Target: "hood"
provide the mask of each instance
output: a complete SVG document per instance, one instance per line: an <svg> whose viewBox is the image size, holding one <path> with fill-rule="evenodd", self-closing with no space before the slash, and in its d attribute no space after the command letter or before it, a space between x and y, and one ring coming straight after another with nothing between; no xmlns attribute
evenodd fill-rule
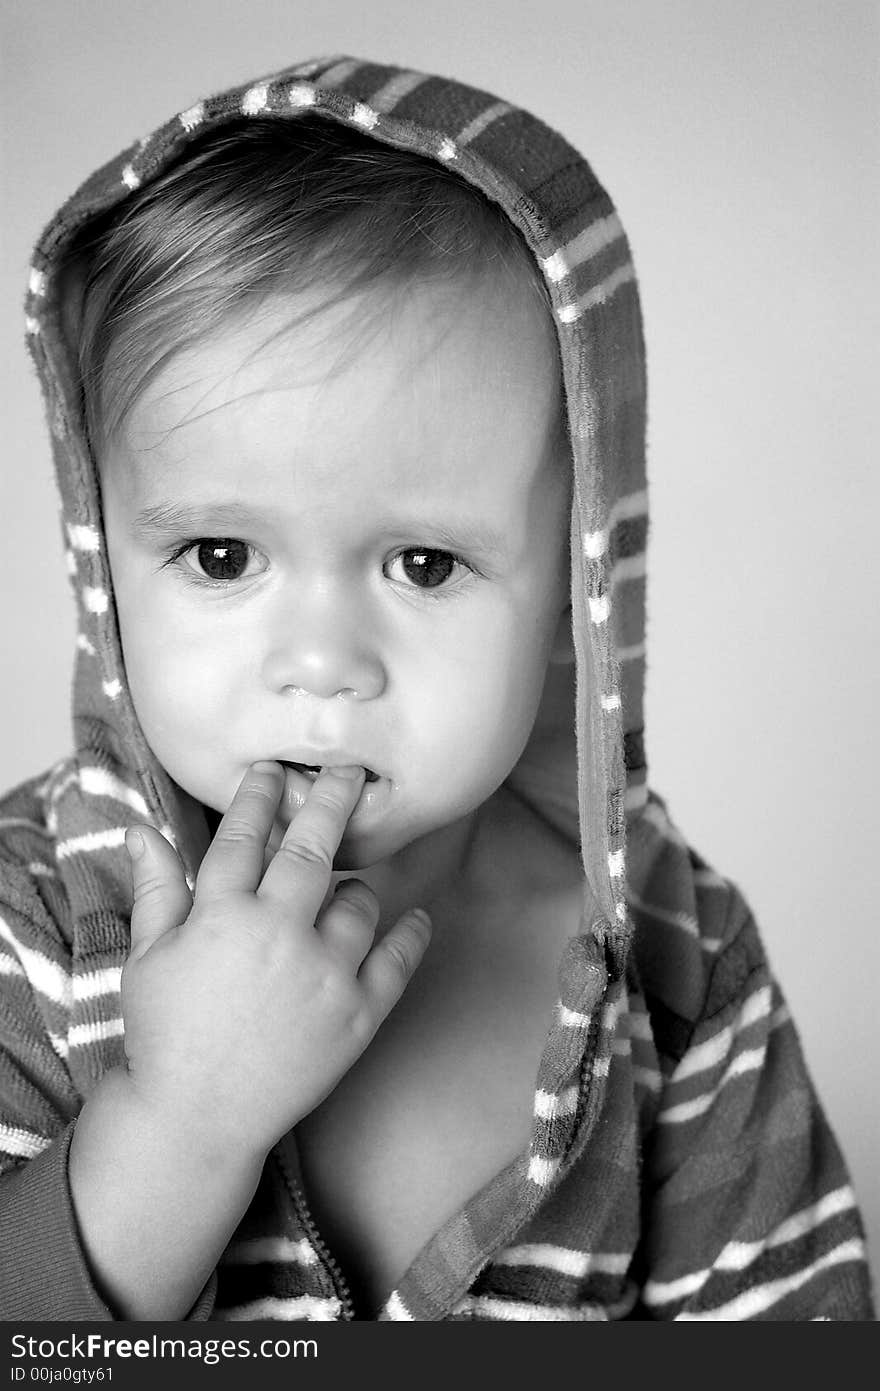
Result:
<svg viewBox="0 0 880 1391"><path fill-rule="evenodd" d="M74 917L89 908L91 969L111 968L124 958L131 889L123 840L127 824L145 819L158 826L177 847L192 881L199 858L191 809L148 747L129 697L103 530L99 486L85 431L71 336L77 332L62 268L72 240L89 223L147 184L198 134L245 114L295 120L304 111L356 127L376 140L417 152L453 169L501 207L532 251L552 301L564 379L574 476L571 521L571 595L576 662L548 693L549 718L508 780L536 803L549 822L580 842L584 875L584 921L560 969L562 1005L587 1024L599 999L622 982L630 933L626 896L627 841L647 803L643 729L646 495L644 350L638 293L629 246L613 205L588 164L561 136L527 113L486 93L447 79L344 57L306 62L190 106L95 173L67 202L39 240L31 270L26 306L28 340L44 393L61 498L64 537L79 620L73 698L75 758L63 766L53 805ZM578 1077L583 1097L588 1090L584 1057L599 1048L598 1034L569 1028L564 1040L549 1040L544 1086L554 1090ZM558 1157L597 1108L592 1104L553 1118L544 1145ZM89 1075L78 1079L82 1090L112 1061L120 1040L94 1035L106 1054L90 1054ZM597 1088L604 1070L593 1069Z"/></svg>

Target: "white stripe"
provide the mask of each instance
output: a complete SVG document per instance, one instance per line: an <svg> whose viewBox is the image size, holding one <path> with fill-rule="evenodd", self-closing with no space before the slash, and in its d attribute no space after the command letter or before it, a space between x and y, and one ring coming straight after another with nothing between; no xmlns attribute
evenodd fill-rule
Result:
<svg viewBox="0 0 880 1391"><path fill-rule="evenodd" d="M122 169L122 181L130 190L134 190L138 188L140 184L140 178L135 172L130 162Z"/></svg>
<svg viewBox="0 0 880 1391"><path fill-rule="evenodd" d="M640 1085L653 1092L658 1093L662 1090L662 1078L659 1072L655 1069L640 1065L633 1065L632 1074L634 1083Z"/></svg>
<svg viewBox="0 0 880 1391"><path fill-rule="evenodd" d="M459 132L456 142L459 146L465 145L473 141L491 124L514 109L508 102L499 101L488 108L480 115L475 118Z"/></svg>
<svg viewBox="0 0 880 1391"><path fill-rule="evenodd" d="M762 1068L766 1054L766 1045L756 1049L748 1050L737 1056L722 1076L716 1088L689 1101L673 1105L658 1112L657 1121L669 1124L684 1123L708 1111L728 1082Z"/></svg>
<svg viewBox="0 0 880 1391"><path fill-rule="evenodd" d="M591 620L594 625L599 625L603 624L607 621L610 614L610 598L606 595L598 598L589 598L588 602Z"/></svg>
<svg viewBox="0 0 880 1391"><path fill-rule="evenodd" d="M487 1296L466 1296L454 1308L454 1313L476 1313L498 1321L605 1321L607 1313L604 1309L600 1312L596 1304L568 1306L552 1306L513 1300L504 1300Z"/></svg>
<svg viewBox="0 0 880 1391"><path fill-rule="evenodd" d="M0 937L9 944L13 953L21 963L29 982L34 989L65 1009L69 1009L72 1004L72 987L70 975L59 965L41 953L19 942L8 924L0 917Z"/></svg>
<svg viewBox="0 0 880 1391"><path fill-rule="evenodd" d="M625 873L625 856L623 850L618 850L608 854L608 867L611 878L621 878Z"/></svg>
<svg viewBox="0 0 880 1391"><path fill-rule="evenodd" d="M556 282L607 247L623 237L623 229L616 212L584 228L581 232L542 263L545 273L551 281Z"/></svg>
<svg viewBox="0 0 880 1391"><path fill-rule="evenodd" d="M76 639L76 647L90 655L96 655L96 650L94 646L86 635L82 633L78 633Z"/></svg>
<svg viewBox="0 0 880 1391"><path fill-rule="evenodd" d="M262 1319L284 1321L335 1321L341 1312L340 1300L333 1298L321 1298L310 1294L297 1297L283 1298L267 1297L248 1304L217 1310L214 1317L224 1321L254 1321Z"/></svg>
<svg viewBox="0 0 880 1391"><path fill-rule="evenodd" d="M378 122L379 117L377 113L364 103L359 102L355 104L352 113L352 120L354 124L364 129L370 130L374 128Z"/></svg>
<svg viewBox="0 0 880 1391"><path fill-rule="evenodd" d="M625 1275L631 1261L631 1255L627 1253L608 1253L584 1252L551 1244L537 1243L505 1248L492 1257L492 1264L511 1266L528 1266L543 1267L573 1278L582 1278L591 1271L612 1275Z"/></svg>
<svg viewBox="0 0 880 1391"><path fill-rule="evenodd" d="M69 1051L67 1039L48 1031L48 1036L51 1046L56 1053L62 1060L66 1060L69 1055Z"/></svg>
<svg viewBox="0 0 880 1391"><path fill-rule="evenodd" d="M21 977L26 979L26 973L23 966L17 958L8 956L4 953L0 953L0 975Z"/></svg>
<svg viewBox="0 0 880 1391"><path fill-rule="evenodd" d="M395 1289L390 1295L384 1307L384 1311L390 1320L397 1321L414 1321L413 1316L407 1308L404 1303L398 1292Z"/></svg>
<svg viewBox="0 0 880 1391"><path fill-rule="evenodd" d="M603 695L601 699L601 708L608 713L621 709L621 699L618 692L615 692L610 695Z"/></svg>
<svg viewBox="0 0 880 1391"><path fill-rule="evenodd" d="M617 653L618 659L621 664L636 660L640 660L644 658L646 651L646 647L645 640L639 643L620 647Z"/></svg>
<svg viewBox="0 0 880 1391"><path fill-rule="evenodd" d="M569 324L575 322L591 309L607 302L621 286L635 280L635 270L632 263L627 263L614 271L603 281L575 301L561 306L557 311L558 317L562 323Z"/></svg>
<svg viewBox="0 0 880 1391"><path fill-rule="evenodd" d="M126 827L122 826L98 832L89 833L60 842L57 848L57 859L62 860L76 854L93 852L121 847L124 843Z"/></svg>
<svg viewBox="0 0 880 1391"><path fill-rule="evenodd" d="M191 131L201 124L205 116L205 105L204 101L199 101L183 112L180 113L178 118L181 124L186 131Z"/></svg>
<svg viewBox="0 0 880 1391"><path fill-rule="evenodd" d="M51 839L51 833L44 827L23 817L0 817L0 829L8 829L12 828L29 830L47 839Z"/></svg>
<svg viewBox="0 0 880 1391"><path fill-rule="evenodd" d="M316 100L315 90L310 84L303 82L294 82L288 90L288 99L291 106L301 108L313 106Z"/></svg>
<svg viewBox="0 0 880 1391"><path fill-rule="evenodd" d="M656 920L681 930L694 939L699 940L699 928L697 920L690 914L682 910L669 910L647 903L629 890L628 898L631 908L637 909L648 914Z"/></svg>
<svg viewBox="0 0 880 1391"><path fill-rule="evenodd" d="M646 554L644 550L630 556L621 558L615 562L612 568L610 577L612 586L642 578L646 575Z"/></svg>
<svg viewBox="0 0 880 1391"><path fill-rule="evenodd" d="M30 293L36 296L44 296L46 289L46 273L32 266L29 272L28 286Z"/></svg>
<svg viewBox="0 0 880 1391"><path fill-rule="evenodd" d="M648 510L648 494L647 489L642 489L633 493L625 495L616 500L611 509L609 516L609 528L612 532L620 522L634 519L646 515Z"/></svg>
<svg viewBox="0 0 880 1391"><path fill-rule="evenodd" d="M32 1158L47 1148L52 1143L49 1139L19 1127L13 1127L0 1123L0 1149L18 1157Z"/></svg>
<svg viewBox="0 0 880 1391"><path fill-rule="evenodd" d="M684 1056L670 1079L671 1085L716 1066L727 1056L735 1036L771 1013L771 987L765 984L747 998L737 1016L714 1037L690 1049Z"/></svg>
<svg viewBox="0 0 880 1391"><path fill-rule="evenodd" d="M714 1271L730 1271L743 1272L766 1251L798 1239L837 1215L855 1208L856 1200L852 1187L845 1185L783 1221L763 1239L749 1242L731 1241L725 1246L712 1266L671 1281L649 1281L645 1287L644 1299L648 1304L656 1305L673 1302L696 1293Z"/></svg>
<svg viewBox="0 0 880 1391"><path fill-rule="evenodd" d="M585 1029L589 1027L591 1020L591 1014L574 1011L560 1003L558 1005L558 1020L561 1025L565 1027L581 1029Z"/></svg>
<svg viewBox="0 0 880 1391"><path fill-rule="evenodd" d="M438 158L446 162L454 161L459 153L454 142L447 138L441 140L437 152Z"/></svg>
<svg viewBox="0 0 880 1391"><path fill-rule="evenodd" d="M122 966L114 966L73 976L73 999L80 1002L111 994L118 994L121 987Z"/></svg>
<svg viewBox="0 0 880 1391"><path fill-rule="evenodd" d="M549 1159L538 1156L532 1156L529 1162L528 1171L528 1178L537 1185L542 1187L547 1185L552 1179L559 1167L560 1159Z"/></svg>
<svg viewBox="0 0 880 1391"><path fill-rule="evenodd" d="M24 319L26 332L31 335L35 336L40 333L40 325L38 320L33 316L29 314L25 314Z"/></svg>
<svg viewBox="0 0 880 1391"><path fill-rule="evenodd" d="M682 1313L676 1316L676 1321L725 1321L746 1320L755 1318L787 1295L799 1289L823 1271L853 1261L863 1262L866 1258L865 1245L861 1239L855 1238L843 1243L810 1265L790 1276L771 1281L747 1291L725 1304L714 1308L696 1313Z"/></svg>
<svg viewBox="0 0 880 1391"><path fill-rule="evenodd" d="M534 1112L536 1117L551 1121L557 1117L570 1114L576 1110L579 1091L577 1086L573 1086L558 1093L550 1093L543 1089L538 1089L535 1094Z"/></svg>
<svg viewBox="0 0 880 1391"><path fill-rule="evenodd" d="M116 700L119 696L122 690L121 682L115 678L111 680L102 682L102 689L109 699Z"/></svg>
<svg viewBox="0 0 880 1391"><path fill-rule="evenodd" d="M600 560L608 548L608 530L604 529L585 534L583 544L583 551L586 559Z"/></svg>
<svg viewBox="0 0 880 1391"><path fill-rule="evenodd" d="M96 529L90 526L82 525L68 524L66 528L70 544L75 550L86 552L97 552L100 548L100 538Z"/></svg>
<svg viewBox="0 0 880 1391"><path fill-rule="evenodd" d="M78 564L76 556L73 550L69 548L65 548L65 564L68 577L75 578L77 574Z"/></svg>
<svg viewBox="0 0 880 1391"><path fill-rule="evenodd" d="M628 1013L625 1017L625 1027L631 1038L653 1043L653 1034L649 1015L645 1011L635 1010Z"/></svg>
<svg viewBox="0 0 880 1391"><path fill-rule="evenodd" d="M392 78L370 97L371 105L375 110L384 114L390 113L396 105L420 86L427 80L427 76L421 72L406 71Z"/></svg>
<svg viewBox="0 0 880 1391"><path fill-rule="evenodd" d="M268 93L268 84L264 82L256 84L247 90L241 102L241 112L246 115L256 115L264 109L267 103Z"/></svg>
<svg viewBox="0 0 880 1391"><path fill-rule="evenodd" d="M336 63L318 78L316 80L320 86L336 86L348 80L362 65L361 60L347 59Z"/></svg>
<svg viewBox="0 0 880 1391"><path fill-rule="evenodd" d="M269 1236L236 1242L227 1249L223 1257L223 1264L251 1265L270 1262L278 1264L285 1263L300 1265L314 1265L317 1261L317 1254L307 1239L295 1240L285 1236Z"/></svg>
<svg viewBox="0 0 880 1391"><path fill-rule="evenodd" d="M27 866L28 872L37 877L54 878L58 877L57 872L53 867L40 862L32 861Z"/></svg>
<svg viewBox="0 0 880 1391"><path fill-rule="evenodd" d="M78 1047L86 1047L101 1041L124 1036L124 1022L121 1017L108 1020L100 1020L74 1026L68 1030L68 1041L71 1048Z"/></svg>
<svg viewBox="0 0 880 1391"><path fill-rule="evenodd" d="M293 67L291 71L302 77L306 77L313 76L321 66L332 64L340 61L337 55L326 55L315 59L308 60Z"/></svg>
<svg viewBox="0 0 880 1391"><path fill-rule="evenodd" d="M693 882L702 887L708 887L722 889L728 889L729 883L725 878L709 867L698 869L694 869L692 873Z"/></svg>
<svg viewBox="0 0 880 1391"><path fill-rule="evenodd" d="M141 793L130 787L111 772L95 766L84 766L79 772L79 782L85 794L109 798L128 806L149 820L150 813L145 800Z"/></svg>
<svg viewBox="0 0 880 1391"><path fill-rule="evenodd" d="M85 586L82 591L83 602L87 611L97 614L103 614L108 609L108 599L106 591L100 588Z"/></svg>

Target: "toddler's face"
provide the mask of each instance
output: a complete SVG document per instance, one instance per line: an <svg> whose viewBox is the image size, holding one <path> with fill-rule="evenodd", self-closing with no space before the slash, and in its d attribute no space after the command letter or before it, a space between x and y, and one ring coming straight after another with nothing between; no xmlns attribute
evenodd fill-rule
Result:
<svg viewBox="0 0 880 1391"><path fill-rule="evenodd" d="M208 342L174 356L137 401L120 440L102 461L102 491L109 551L129 688L148 743L174 781L201 803L223 813L250 763L261 758L308 765L357 762L378 776L366 783L336 859L337 868L362 869L466 815L498 789L526 746L539 706L548 658L568 634L568 485L566 464L553 456L559 387L552 327L536 301L489 280L477 288L425 286L395 297L382 290L328 309L275 336L303 303L276 304L257 322L232 324ZM310 782L291 767L273 839L276 844Z"/></svg>

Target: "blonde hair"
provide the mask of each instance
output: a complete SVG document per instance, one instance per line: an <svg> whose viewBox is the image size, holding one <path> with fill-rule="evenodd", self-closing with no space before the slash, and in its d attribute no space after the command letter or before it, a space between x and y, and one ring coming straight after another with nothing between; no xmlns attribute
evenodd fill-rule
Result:
<svg viewBox="0 0 880 1391"><path fill-rule="evenodd" d="M174 354L203 338L232 316L257 307L270 296L322 287L324 306L361 290L384 277L403 287L417 279L477 277L491 268L525 269L549 313L550 299L530 252L504 213L478 190L429 158L383 144L334 121L307 115L294 120L240 119L193 142L173 164L90 231L88 243L73 252L85 261L76 337L86 426L96 457L116 435L142 390Z"/></svg>

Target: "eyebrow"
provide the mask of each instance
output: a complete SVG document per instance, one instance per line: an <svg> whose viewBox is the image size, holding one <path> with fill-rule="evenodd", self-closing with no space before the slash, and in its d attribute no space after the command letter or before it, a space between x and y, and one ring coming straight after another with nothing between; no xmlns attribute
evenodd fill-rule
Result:
<svg viewBox="0 0 880 1391"><path fill-rule="evenodd" d="M278 514L273 510L249 506L235 501L191 505L163 502L142 508L135 516L133 526L136 533L146 538L164 539L170 536L222 534L217 528L230 528L260 524L278 524ZM471 518L432 520L427 517L386 515L376 519L375 529L409 534L430 545L483 556L494 561L503 561L509 556L509 544L501 531L487 524L477 523Z"/></svg>

